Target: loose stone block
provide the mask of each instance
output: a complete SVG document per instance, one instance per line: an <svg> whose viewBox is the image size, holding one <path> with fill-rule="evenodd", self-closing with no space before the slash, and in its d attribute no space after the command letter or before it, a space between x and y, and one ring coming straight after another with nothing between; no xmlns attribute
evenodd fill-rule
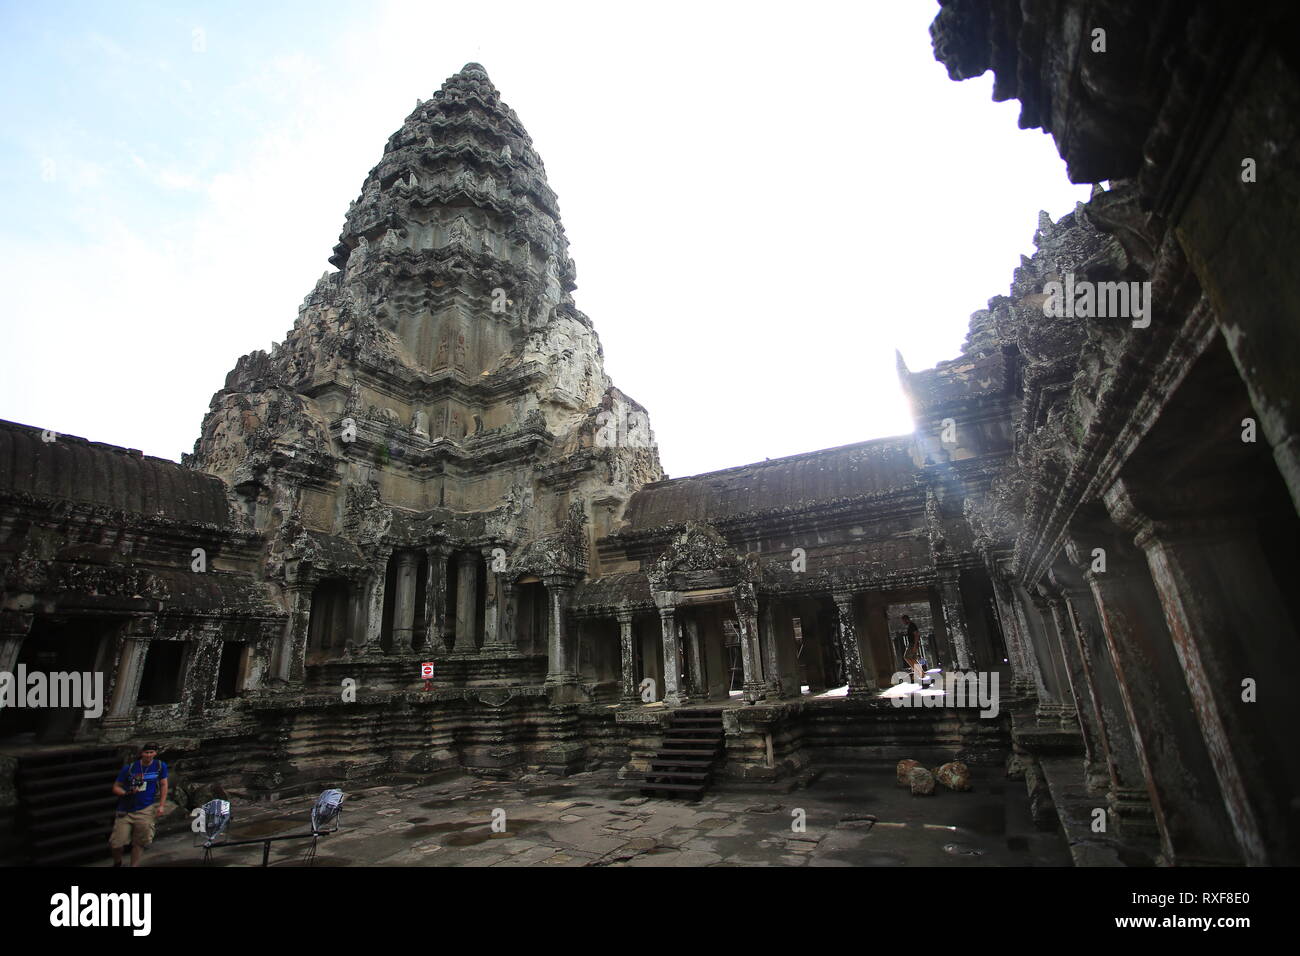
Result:
<svg viewBox="0 0 1300 956"><path fill-rule="evenodd" d="M913 795L932 795L935 791L935 776L928 770L920 766L911 768L908 775L909 784Z"/></svg>
<svg viewBox="0 0 1300 956"><path fill-rule="evenodd" d="M910 759L905 759L898 762L896 773L899 785L904 786L910 785L910 781L909 774L912 769L920 766L918 761Z"/></svg>
<svg viewBox="0 0 1300 956"><path fill-rule="evenodd" d="M970 772L966 764L959 761L944 763L934 774L938 783L953 791L970 791Z"/></svg>

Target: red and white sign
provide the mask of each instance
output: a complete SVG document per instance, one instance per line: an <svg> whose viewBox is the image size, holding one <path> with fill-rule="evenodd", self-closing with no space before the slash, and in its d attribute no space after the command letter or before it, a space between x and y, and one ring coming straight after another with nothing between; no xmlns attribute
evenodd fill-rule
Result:
<svg viewBox="0 0 1300 956"><path fill-rule="evenodd" d="M434 678L434 662L425 662L420 665L421 669L421 679L428 680Z"/></svg>

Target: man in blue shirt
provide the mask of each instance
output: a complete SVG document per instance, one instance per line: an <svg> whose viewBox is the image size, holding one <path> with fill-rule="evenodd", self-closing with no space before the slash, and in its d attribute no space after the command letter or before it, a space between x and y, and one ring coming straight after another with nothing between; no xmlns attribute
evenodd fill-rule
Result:
<svg viewBox="0 0 1300 956"><path fill-rule="evenodd" d="M158 745L150 743L141 748L138 759L124 767L117 777L111 791L119 797L116 818L110 841L115 866L122 866L123 849L128 842L132 844L131 867L138 866L143 850L151 844L154 838L157 818L165 814L168 789L168 769L165 763L157 759Z"/></svg>

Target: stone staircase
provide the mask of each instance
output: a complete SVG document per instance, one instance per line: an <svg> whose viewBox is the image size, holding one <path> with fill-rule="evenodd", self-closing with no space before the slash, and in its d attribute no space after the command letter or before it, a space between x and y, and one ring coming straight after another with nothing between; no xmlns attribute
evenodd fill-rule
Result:
<svg viewBox="0 0 1300 956"><path fill-rule="evenodd" d="M20 757L16 770L15 781L20 811L18 816L19 836L24 843L24 855L35 865L74 864L107 857L109 835L113 824L117 798L111 792L113 781L123 765L116 748L94 748Z"/></svg>
<svg viewBox="0 0 1300 956"><path fill-rule="evenodd" d="M724 751L724 733L721 709L684 709L672 712L662 743L645 776L641 791L646 795L684 796L695 801L702 796L709 783L712 767Z"/></svg>

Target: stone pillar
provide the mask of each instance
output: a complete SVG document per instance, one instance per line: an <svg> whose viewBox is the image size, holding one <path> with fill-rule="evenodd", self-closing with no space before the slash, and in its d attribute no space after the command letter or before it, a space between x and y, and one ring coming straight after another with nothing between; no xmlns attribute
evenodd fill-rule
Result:
<svg viewBox="0 0 1300 956"><path fill-rule="evenodd" d="M1088 569L1087 552L1074 537L1066 537L1064 558L1052 572L1067 606L1078 641L1098 723L1098 730L1110 777L1108 803L1121 832L1126 838L1156 842L1159 837L1145 780L1129 726L1122 696L1092 593L1081 573Z"/></svg>
<svg viewBox="0 0 1300 956"><path fill-rule="evenodd" d="M277 676L295 688L303 683L305 673L305 659L309 637L313 587L311 582L304 581L290 584L286 587L290 603L289 616L286 622L280 650Z"/></svg>
<svg viewBox="0 0 1300 956"><path fill-rule="evenodd" d="M219 674L220 661L223 643L220 637L202 637L195 643L186 677L187 693L183 693L182 699L187 704L189 725L196 730L206 726L206 713L215 701Z"/></svg>
<svg viewBox="0 0 1300 956"><path fill-rule="evenodd" d="M1077 712L1062 654L1062 646L1051 607L1047 599L1036 586L1026 590L1029 602L1025 609L1032 628L1036 628L1036 649L1040 656L1040 665L1043 669L1048 693L1040 696L1036 716L1040 722L1058 723L1073 730L1077 723Z"/></svg>
<svg viewBox="0 0 1300 956"><path fill-rule="evenodd" d="M106 741L124 740L130 737L134 728L134 720L140 685L155 623L151 618L133 620L124 631L110 702L101 724L101 732Z"/></svg>
<svg viewBox="0 0 1300 956"><path fill-rule="evenodd" d="M941 667L945 670L958 671L956 658L944 620L943 606L937 587L929 589L929 604L931 612L931 638L922 633L922 645L923 653L931 667Z"/></svg>
<svg viewBox="0 0 1300 956"><path fill-rule="evenodd" d="M567 619L568 609L574 585L572 580L566 577L547 576L544 581L548 598L548 671L546 679L547 684L577 684L576 659Z"/></svg>
<svg viewBox="0 0 1300 956"><path fill-rule="evenodd" d="M1034 697L1036 704L1036 712L1040 713L1045 705L1055 713L1060 713L1055 704L1055 693L1048 687L1051 662L1043 653L1040 639L1041 621L1035 625L1036 613L1030 604L1028 596L1018 582L1009 579L1008 590L1011 600L1011 611L1016 623L1016 628L1022 639L1022 649L1030 665L1030 674L1034 682Z"/></svg>
<svg viewBox="0 0 1300 956"><path fill-rule="evenodd" d="M1090 792L1104 792L1110 781L1110 771L1099 728L1100 720L1095 704L1095 699L1083 661L1079 638L1056 579L1049 573L1048 581L1039 584L1038 591L1047 601L1066 667L1066 673L1084 748L1084 768L1086 785Z"/></svg>
<svg viewBox="0 0 1300 956"><path fill-rule="evenodd" d="M765 697L774 700L784 697L782 689L777 627L775 622L774 603L770 598L762 601L762 612L760 616L759 641L763 654L763 666L765 677Z"/></svg>
<svg viewBox="0 0 1300 956"><path fill-rule="evenodd" d="M939 573L938 586L945 626L955 659L958 671L970 670L973 665L970 650L969 635L960 588L958 571L945 571Z"/></svg>
<svg viewBox="0 0 1300 956"><path fill-rule="evenodd" d="M620 629L621 664L622 670L622 701L626 703L637 703L640 699L635 668L635 658L633 622L634 613L629 609L620 609L615 613Z"/></svg>
<svg viewBox="0 0 1300 956"><path fill-rule="evenodd" d="M23 637L4 636L0 638L0 672L14 673L18 655L25 638Z"/></svg>
<svg viewBox="0 0 1300 956"><path fill-rule="evenodd" d="M689 696L685 689L680 686L680 649L678 643L677 626L675 618L675 607L668 606L659 608L661 623L661 635L664 665L664 687L663 700L668 706L677 707L689 703Z"/></svg>
<svg viewBox="0 0 1300 956"><path fill-rule="evenodd" d="M1121 480L1107 492L1106 503L1121 526L1137 533L1136 545L1143 550L1191 696L1193 707L1241 853L1248 865L1293 864L1300 855L1300 828L1291 802L1300 774L1283 755L1293 748L1295 705L1275 675L1295 673L1297 636L1288 609L1257 537L1253 515L1224 513L1217 517L1187 516L1185 501L1175 500L1192 489L1137 488ZM1255 682L1257 699L1247 702L1242 688L1245 679ZM1211 495L1194 495L1202 503ZM1274 688L1271 696L1260 686Z"/></svg>
<svg viewBox="0 0 1300 956"><path fill-rule="evenodd" d="M500 614L499 635L502 646L516 651L518 647L517 613L518 609L518 586L512 581L506 580L503 575L501 579L501 607Z"/></svg>
<svg viewBox="0 0 1300 956"><path fill-rule="evenodd" d="M408 551L398 553L395 582L393 634L389 650L394 654L410 652L413 648L413 632L415 616L415 603L419 557L417 553Z"/></svg>
<svg viewBox="0 0 1300 956"><path fill-rule="evenodd" d="M1165 864L1238 865L1242 864L1210 759L1196 726L1186 716L1194 711L1191 696L1176 657L1148 571L1138 555L1116 537L1095 540L1106 550L1106 571L1089 569L1084 575L1094 597L1153 810Z"/></svg>
<svg viewBox="0 0 1300 956"><path fill-rule="evenodd" d="M1009 583L1011 576L1006 561L997 561L990 575L993 585L995 604L1005 641L1007 645L1009 662L1012 670L1011 696L1018 698L1034 698L1037 694L1037 688L1041 678L1035 674L1037 663L1032 654L1028 637L1023 631L1014 605L1015 599Z"/></svg>
<svg viewBox="0 0 1300 956"><path fill-rule="evenodd" d="M391 549L381 549L376 554L377 562L371 573L366 593L366 628L364 645L361 650L362 654L368 656L379 655L382 650L382 638L387 570L391 553Z"/></svg>
<svg viewBox="0 0 1300 956"><path fill-rule="evenodd" d="M762 668L762 660L758 640L758 604L752 584L746 583L735 588L734 604L741 649L743 677L742 697L746 702L752 704L762 699L766 690Z"/></svg>
<svg viewBox="0 0 1300 956"><path fill-rule="evenodd" d="M708 683L705 679L705 659L699 647L699 624L692 614L681 614L681 630L686 642L686 668L690 673L690 696L704 698L708 697Z"/></svg>
<svg viewBox="0 0 1300 956"><path fill-rule="evenodd" d="M445 545L436 545L426 549L427 571L425 594L425 612L426 634L422 648L436 652L450 651L450 643L447 639L447 565L450 552Z"/></svg>
<svg viewBox="0 0 1300 956"><path fill-rule="evenodd" d="M0 672L14 673L20 649L29 632L34 619L34 614L0 609Z"/></svg>
<svg viewBox="0 0 1300 956"><path fill-rule="evenodd" d="M480 555L470 552L462 552L457 557L456 568L458 576L457 583L457 599L454 646L453 652L459 654L476 652L476 634L478 601L477 584L477 572Z"/></svg>
<svg viewBox="0 0 1300 956"><path fill-rule="evenodd" d="M500 570L494 570L494 565L498 564L498 556L493 553L500 550L499 546L484 547L482 551L486 567L484 604L485 610L485 627L484 646L500 650L510 645L503 635L501 607L502 603L502 585L504 577L504 562L500 562Z"/></svg>
<svg viewBox="0 0 1300 956"><path fill-rule="evenodd" d="M856 630L854 595L845 591L832 595L838 614L838 637L848 685L848 697L869 697L876 689L868 683L862 661Z"/></svg>

